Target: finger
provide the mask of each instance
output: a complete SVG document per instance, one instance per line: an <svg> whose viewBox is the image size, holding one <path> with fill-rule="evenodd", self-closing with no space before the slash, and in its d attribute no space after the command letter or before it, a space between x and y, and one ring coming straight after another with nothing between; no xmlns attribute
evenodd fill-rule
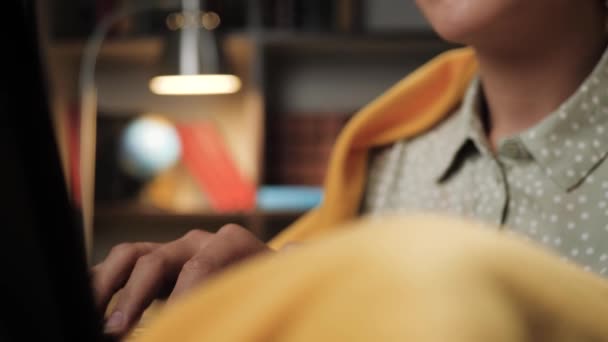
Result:
<svg viewBox="0 0 608 342"><path fill-rule="evenodd" d="M201 231L193 231L180 239L162 246L151 253L143 256L138 259L129 278L124 287L106 324L106 332L113 335L122 336L139 320L143 312L169 283L173 285L181 267L191 256L195 254L202 240L212 234Z"/></svg>
<svg viewBox="0 0 608 342"><path fill-rule="evenodd" d="M111 250L107 258L101 263L93 267L92 272L92 283L98 308L104 312L113 294L125 284L138 258L156 249L161 244L153 243L126 243L118 245Z"/></svg>
<svg viewBox="0 0 608 342"><path fill-rule="evenodd" d="M281 252L290 251L296 249L301 246L301 243L299 242L291 242L289 243L288 243L279 250Z"/></svg>
<svg viewBox="0 0 608 342"><path fill-rule="evenodd" d="M206 244L200 249L196 255L185 263L180 273L174 289L169 299L171 301L183 293L205 281L212 274L236 262L255 254L270 251L268 247L254 236L251 232L237 225L226 225L210 238Z"/></svg>

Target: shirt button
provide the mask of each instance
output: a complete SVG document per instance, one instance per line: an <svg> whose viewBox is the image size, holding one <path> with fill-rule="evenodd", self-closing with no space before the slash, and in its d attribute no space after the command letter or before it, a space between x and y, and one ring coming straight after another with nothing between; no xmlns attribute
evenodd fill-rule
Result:
<svg viewBox="0 0 608 342"><path fill-rule="evenodd" d="M491 167L489 168L490 174L489 176L493 177L497 184L501 183L503 179L503 171L502 166L499 161L495 161L497 162L492 163Z"/></svg>
<svg viewBox="0 0 608 342"><path fill-rule="evenodd" d="M499 153L504 156L515 159L523 159L529 157L529 155L527 151L523 145L517 141L510 140L505 142L500 148Z"/></svg>
<svg viewBox="0 0 608 342"><path fill-rule="evenodd" d="M499 172L495 172L494 177L496 184L501 184L502 180L502 176Z"/></svg>
<svg viewBox="0 0 608 342"><path fill-rule="evenodd" d="M518 152L518 147L515 142L509 141L504 144L503 145L500 150L501 154L502 154L508 157L514 157Z"/></svg>

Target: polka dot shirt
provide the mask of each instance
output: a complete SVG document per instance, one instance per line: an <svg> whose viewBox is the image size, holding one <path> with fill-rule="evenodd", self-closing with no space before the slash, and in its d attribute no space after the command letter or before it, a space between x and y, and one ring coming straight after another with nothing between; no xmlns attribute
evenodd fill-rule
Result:
<svg viewBox="0 0 608 342"><path fill-rule="evenodd" d="M398 142L375 153L372 159L362 214L405 213L428 211L457 215L480 220L496 228L519 234L536 243L540 244L589 271L608 277L608 131L608 52L574 94L553 113L531 129L499 142L496 153L491 152L479 118L480 88L479 79L472 82L460 108L431 131L415 138Z"/></svg>

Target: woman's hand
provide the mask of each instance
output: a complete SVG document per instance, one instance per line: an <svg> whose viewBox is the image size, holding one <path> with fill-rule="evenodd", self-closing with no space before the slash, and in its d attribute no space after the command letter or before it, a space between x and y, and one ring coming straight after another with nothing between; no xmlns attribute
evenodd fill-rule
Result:
<svg viewBox="0 0 608 342"><path fill-rule="evenodd" d="M168 296L170 300L205 281L211 275L232 264L257 254L271 251L266 245L247 230L237 225L225 225L216 234L198 230L191 231L179 239L165 244L149 243L134 243L122 244L113 248L105 260L93 268L93 285L98 307L104 312L113 294L122 289L115 306L106 323L106 332L113 335L122 336L138 321L143 312L154 299Z"/></svg>

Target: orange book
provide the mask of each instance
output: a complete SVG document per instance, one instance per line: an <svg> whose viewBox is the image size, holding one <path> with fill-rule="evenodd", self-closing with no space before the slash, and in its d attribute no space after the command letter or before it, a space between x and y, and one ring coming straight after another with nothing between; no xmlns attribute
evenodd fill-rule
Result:
<svg viewBox="0 0 608 342"><path fill-rule="evenodd" d="M199 122L179 125L177 127L182 143L182 161L200 187L207 195L214 210L218 212L228 212L249 211L255 208L256 193L255 184L243 177L232 158L228 149L219 131L212 122Z"/></svg>

